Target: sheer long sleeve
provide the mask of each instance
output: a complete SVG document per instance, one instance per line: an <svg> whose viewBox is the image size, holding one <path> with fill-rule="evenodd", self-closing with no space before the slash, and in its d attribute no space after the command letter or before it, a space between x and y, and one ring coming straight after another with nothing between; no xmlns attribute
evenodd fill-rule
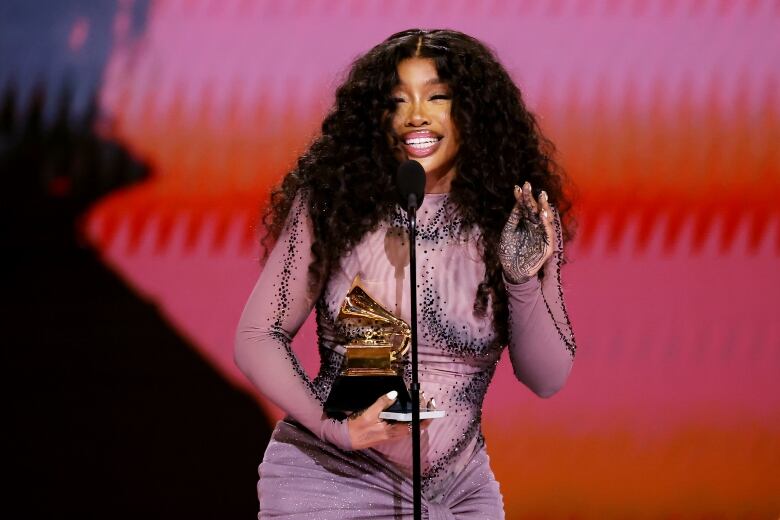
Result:
<svg viewBox="0 0 780 520"><path fill-rule="evenodd" d="M300 195L293 204L284 229L276 243L246 304L237 329L234 354L236 364L254 385L271 401L320 438L346 450L351 449L346 421L341 422L324 416L321 402L317 398L311 383L291 349L291 341L311 311L314 302L308 290L308 266L311 260L312 229L310 220Z"/></svg>
<svg viewBox="0 0 780 520"><path fill-rule="evenodd" d="M562 388L571 370L576 349L575 340L564 302L560 276L560 272L563 255L563 243L561 225L556 213L554 224L555 234L555 250L544 266L544 278L533 277L525 282L517 284L506 283L509 308L509 352L514 372L517 378L539 396L548 398Z"/></svg>

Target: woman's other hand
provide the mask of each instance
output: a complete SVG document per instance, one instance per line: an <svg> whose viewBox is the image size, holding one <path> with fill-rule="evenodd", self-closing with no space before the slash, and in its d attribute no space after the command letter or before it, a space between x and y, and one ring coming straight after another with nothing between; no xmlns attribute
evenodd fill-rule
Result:
<svg viewBox="0 0 780 520"><path fill-rule="evenodd" d="M554 232L552 224L553 213L548 201L546 191L541 192L538 201L534 200L530 183L526 182L522 188L515 186L514 192L516 203L502 232L499 247L499 256L506 279L512 283L521 283L536 275L544 263L553 253L553 243Z"/></svg>
<svg viewBox="0 0 780 520"><path fill-rule="evenodd" d="M411 432L411 422L388 422L379 418L379 414L393 404L397 397L397 391L392 391L387 394L379 397L372 405L363 411L352 415L347 419L349 433L352 449L357 450L369 448L381 443L409 436ZM421 425L421 430L425 430L431 420L422 420ZM435 408L435 401L433 407Z"/></svg>

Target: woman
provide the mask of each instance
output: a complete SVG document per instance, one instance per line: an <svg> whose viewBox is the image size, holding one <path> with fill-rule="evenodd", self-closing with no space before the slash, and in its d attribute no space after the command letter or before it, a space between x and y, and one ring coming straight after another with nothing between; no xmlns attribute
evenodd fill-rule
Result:
<svg viewBox="0 0 780 520"><path fill-rule="evenodd" d="M337 311L355 276L376 300L409 323L409 268L405 213L398 207L394 178L399 162L408 158L420 161L426 172L425 198L418 212L418 313L420 381L424 394L448 414L429 423L422 436L423 504L428 518L503 518L502 499L489 465L480 428L481 404L502 350L508 344L516 377L542 398L560 390L570 371L576 347L562 299L560 280L566 202L562 190L562 178L550 156L551 145L544 139L506 71L480 41L453 30L412 30L396 33L355 62L322 126L322 131L273 194L265 221L273 247L239 323L235 354L237 364L262 393L290 415L276 427L259 470L260 518L397 518L412 513L411 440L408 425L383 422L378 414L393 403L392 395L380 397L374 405L344 421L327 418L321 409L343 361L344 343L356 332L336 321ZM315 380L309 380L290 350L290 340L315 306L321 367Z"/></svg>

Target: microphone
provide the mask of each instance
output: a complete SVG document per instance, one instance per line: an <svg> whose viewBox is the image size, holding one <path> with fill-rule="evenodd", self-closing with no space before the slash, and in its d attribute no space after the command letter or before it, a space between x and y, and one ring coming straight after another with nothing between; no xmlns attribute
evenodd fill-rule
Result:
<svg viewBox="0 0 780 520"><path fill-rule="evenodd" d="M396 182L401 205L406 211L413 206L415 210L420 207L424 198L425 176L425 170L419 162L412 160L407 160L401 163L397 171Z"/></svg>

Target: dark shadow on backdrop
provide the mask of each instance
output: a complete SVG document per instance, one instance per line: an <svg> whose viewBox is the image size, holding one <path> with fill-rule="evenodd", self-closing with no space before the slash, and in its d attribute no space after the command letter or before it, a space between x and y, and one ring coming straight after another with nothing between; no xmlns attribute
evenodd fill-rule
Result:
<svg viewBox="0 0 780 520"><path fill-rule="evenodd" d="M73 117L68 89L58 95L56 115L50 124L43 115L47 92L39 86L21 108L17 90L12 85L4 89L0 111L0 176L3 186L0 219L0 248L3 260L3 343L6 354L7 394L10 405L10 471L5 472L12 482L6 511L19 511L21 517L136 518L250 518L257 513L256 468L270 434L268 423L252 398L227 384L162 318L154 306L138 298L125 283L104 266L79 235L77 221L87 207L106 194L144 179L148 172L117 143L101 139L92 131L96 112L94 101L81 117Z"/></svg>

